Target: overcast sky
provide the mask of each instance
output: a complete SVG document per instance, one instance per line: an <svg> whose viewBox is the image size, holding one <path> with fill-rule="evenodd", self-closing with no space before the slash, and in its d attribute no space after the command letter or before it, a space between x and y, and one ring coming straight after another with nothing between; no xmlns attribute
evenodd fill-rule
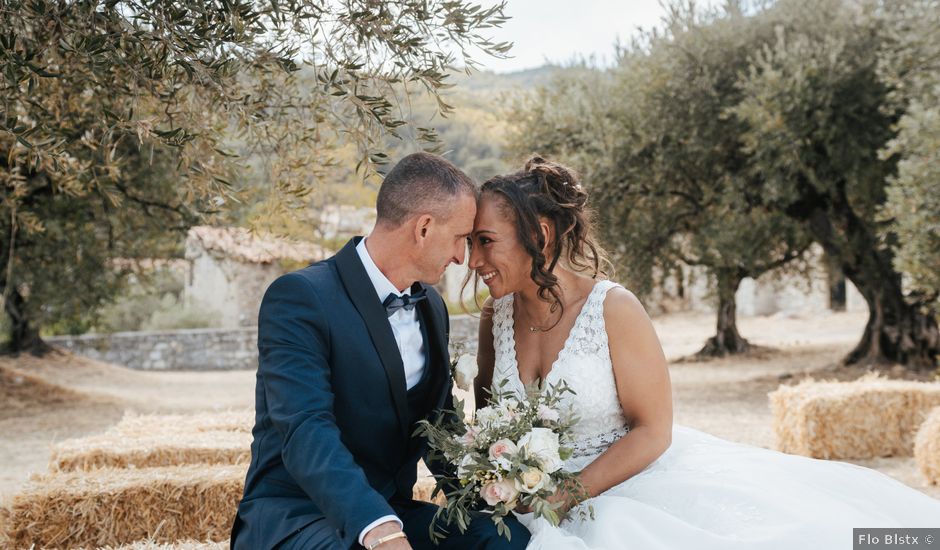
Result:
<svg viewBox="0 0 940 550"><path fill-rule="evenodd" d="M625 43L638 27L647 29L658 25L665 11L657 0L508 0L507 14L513 18L501 28L492 30L492 37L497 41L514 41L511 59L499 60L479 54L474 58L482 64L482 68L500 72L516 71L540 66L548 62L563 63L572 60L577 54L588 55L594 54L599 62L612 62L615 41L619 37ZM699 1L703 5L714 5L714 1Z"/></svg>

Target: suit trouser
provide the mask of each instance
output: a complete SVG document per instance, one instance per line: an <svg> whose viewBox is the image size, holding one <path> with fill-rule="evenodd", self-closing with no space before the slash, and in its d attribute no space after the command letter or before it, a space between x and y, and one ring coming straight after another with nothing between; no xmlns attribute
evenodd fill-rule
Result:
<svg viewBox="0 0 940 550"><path fill-rule="evenodd" d="M497 533L495 525L488 515L475 514L466 532L461 534L455 526L448 529L449 535L436 545L430 540L429 527L438 508L435 504L412 500L390 502L398 517L402 520L408 540L414 550L524 550L530 537L529 531L513 517L506 518L505 522L510 528L512 539L508 540ZM277 550L345 550L325 520L321 520L311 524L283 541L277 546Z"/></svg>

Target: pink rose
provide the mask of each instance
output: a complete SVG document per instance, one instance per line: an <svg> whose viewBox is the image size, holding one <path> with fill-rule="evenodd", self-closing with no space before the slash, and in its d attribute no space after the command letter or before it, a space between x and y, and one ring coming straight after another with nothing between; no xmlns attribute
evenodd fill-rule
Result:
<svg viewBox="0 0 940 550"><path fill-rule="evenodd" d="M462 442L464 445L469 447L473 445L477 436L479 432L477 428L470 426L462 437Z"/></svg>
<svg viewBox="0 0 940 550"><path fill-rule="evenodd" d="M505 503L510 504L515 500L519 493L514 483L508 480L486 483L481 489L480 493L482 498L486 501L489 506L494 506L500 503Z"/></svg>
<svg viewBox="0 0 940 550"><path fill-rule="evenodd" d="M489 457L496 465L508 470L511 463L508 455L510 455L518 452L518 448L510 439L500 439L492 444L489 449Z"/></svg>

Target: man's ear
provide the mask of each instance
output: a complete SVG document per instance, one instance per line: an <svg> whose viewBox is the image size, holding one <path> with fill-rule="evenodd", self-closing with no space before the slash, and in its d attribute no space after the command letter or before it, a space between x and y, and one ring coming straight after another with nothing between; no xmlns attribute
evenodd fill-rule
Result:
<svg viewBox="0 0 940 550"><path fill-rule="evenodd" d="M433 222L433 217L427 213L418 217L414 229L414 237L417 242L427 237L428 231Z"/></svg>

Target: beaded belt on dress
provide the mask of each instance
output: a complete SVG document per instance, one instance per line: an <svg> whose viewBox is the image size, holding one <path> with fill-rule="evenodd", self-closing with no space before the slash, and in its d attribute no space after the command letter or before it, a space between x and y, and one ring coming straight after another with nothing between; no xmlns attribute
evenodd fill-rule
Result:
<svg viewBox="0 0 940 550"><path fill-rule="evenodd" d="M623 426L615 429L590 436L576 439L572 444L573 451L572 458L576 458L598 454L604 451L611 445L629 432L629 426Z"/></svg>

